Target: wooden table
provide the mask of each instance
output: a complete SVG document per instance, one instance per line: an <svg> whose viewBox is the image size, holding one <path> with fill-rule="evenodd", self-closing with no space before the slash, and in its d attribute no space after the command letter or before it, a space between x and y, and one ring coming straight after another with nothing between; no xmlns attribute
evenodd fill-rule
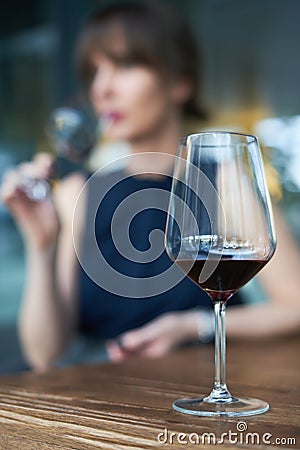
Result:
<svg viewBox="0 0 300 450"><path fill-rule="evenodd" d="M272 407L268 413L243 419L216 419L188 416L172 411L171 402L179 397L192 396L209 392L212 383L213 373L213 346L205 346L180 350L162 359L150 360L132 360L119 364L88 365L62 369L55 369L40 375L29 373L0 378L0 450L26 450L65 449L72 450L115 449L141 449L164 448L172 449L199 448L213 449L220 448L232 449L243 448L253 449L300 448L299 423L299 337L271 342L228 343L228 384L234 394L258 397L268 401ZM215 433L204 437L204 444L200 445L203 433ZM219 441L223 432L227 434L222 445ZM219 444L213 445L214 435Z"/></svg>

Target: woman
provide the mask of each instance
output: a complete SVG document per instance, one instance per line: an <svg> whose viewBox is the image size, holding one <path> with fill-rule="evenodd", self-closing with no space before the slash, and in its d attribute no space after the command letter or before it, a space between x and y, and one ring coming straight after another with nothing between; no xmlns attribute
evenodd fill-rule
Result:
<svg viewBox="0 0 300 450"><path fill-rule="evenodd" d="M77 199L87 179L86 174L76 173L63 180L50 198L40 203L30 201L19 187L22 174L45 178L51 174L51 160L45 155L38 155L32 163L23 165L7 175L1 194L17 221L25 241L27 257L27 276L20 316L20 335L25 354L30 364L36 369L43 370L61 355L77 329L86 335L104 341L110 358L116 361L132 355L159 356L182 342L193 340L209 340L212 335L212 317L207 311L210 305L207 296L187 279L165 292L153 295L154 291L142 293L139 300L135 283L131 297L127 290L123 297L94 283L78 264L72 236L73 213ZM182 132L182 113L202 115L195 101L198 84L197 53L188 31L179 18L164 7L145 2L132 5L126 4L110 7L93 15L87 23L79 39L77 50L78 65L94 110L106 125L106 137L112 140L121 139L129 143L133 155L141 154L145 156L130 159L120 180L108 181L109 196L105 198L96 218L96 238L100 248L110 265L129 278L146 278L166 269L169 263L165 253L157 261L144 264L125 260L115 249L111 234L111 225L116 208L129 196L143 189L170 190L170 179L160 174L172 172L170 161L176 152L178 139ZM299 316L294 313L295 293L299 287L299 256L283 225L279 220L277 227L280 245L277 255L260 276L271 302L260 306L237 306L228 313L228 335L249 337L278 334L293 330L300 324ZM102 180L110 180L110 175L103 175L92 188L85 190L85 196L76 209L75 242L82 242L82 253L92 258L88 244L89 205L98 189L103 190ZM129 230L134 246L143 253L148 249L151 227L164 229L165 215L150 208L137 218L133 229ZM288 254L294 265L287 272L280 263ZM113 236L122 241L122 223ZM273 284L279 272L284 278L284 284ZM160 158L161 151L171 158Z"/></svg>

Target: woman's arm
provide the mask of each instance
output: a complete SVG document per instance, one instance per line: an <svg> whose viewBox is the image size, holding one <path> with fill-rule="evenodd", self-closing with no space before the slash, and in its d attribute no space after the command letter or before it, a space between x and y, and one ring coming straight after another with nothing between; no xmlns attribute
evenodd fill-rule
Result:
<svg viewBox="0 0 300 450"><path fill-rule="evenodd" d="M60 229L55 247L44 249L28 249L27 280L20 313L19 328L21 340L25 355L32 366L38 369L43 369L50 365L65 349L73 334L77 324L76 274L77 260L73 244L72 227L73 209L84 180L81 175L73 175L64 181L55 191L54 200L60 221Z"/></svg>
<svg viewBox="0 0 300 450"><path fill-rule="evenodd" d="M300 253L279 211L275 209L275 222L278 241L277 249L271 261L260 273L261 282L268 299L266 303L260 304L236 306L227 310L226 319L227 337L249 339L287 335L299 331L300 327ZM165 354L175 346L185 341L198 338L199 334L206 324L202 323L201 311L191 311L167 313L160 317L137 329L126 332L115 341L109 342L107 346L110 359L118 360L135 355L155 357Z"/></svg>
<svg viewBox="0 0 300 450"><path fill-rule="evenodd" d="M260 273L259 277L267 298L267 303L253 305L241 306L229 309L227 313L227 335L232 337L247 338L278 336L297 332L300 328L300 252L297 243L293 238L279 210L276 207L274 211L275 217L275 225L277 237L277 248L275 254L272 259Z"/></svg>
<svg viewBox="0 0 300 450"><path fill-rule="evenodd" d="M2 198L14 216L24 238L26 249L27 269L25 286L19 316L19 331L25 355L31 365L38 370L44 370L63 351L76 325L75 273L76 267L76 256L73 249L72 230L72 222L73 206L83 183L83 178L78 175L71 176L59 185L55 191L54 199L48 199L42 202L31 202L19 188L20 178L24 165L9 174L3 184L1 191ZM46 156L39 156L34 162L25 166L28 176L47 177L46 167L50 162Z"/></svg>

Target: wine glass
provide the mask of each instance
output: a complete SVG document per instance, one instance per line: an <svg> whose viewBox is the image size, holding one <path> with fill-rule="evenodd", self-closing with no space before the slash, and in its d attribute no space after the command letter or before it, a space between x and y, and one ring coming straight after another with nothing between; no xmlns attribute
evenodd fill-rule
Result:
<svg viewBox="0 0 300 450"><path fill-rule="evenodd" d="M181 138L174 171L165 238L166 251L171 259L202 289L210 296L214 307L215 323L215 379L213 389L209 395L198 398L187 398L178 400L173 403L173 408L179 412L201 416L248 416L265 412L270 408L267 403L258 399L248 398L237 398L231 395L226 385L225 372L226 367L225 360L226 343L225 330L225 311L227 300L262 269L274 254L276 243L270 200L265 178L262 159L257 138L250 135L218 131L211 131L194 134Z"/></svg>
<svg viewBox="0 0 300 450"><path fill-rule="evenodd" d="M96 123L94 118L90 112L84 109L65 107L61 107L55 109L52 113L46 128L46 133L54 151L55 160L53 164L53 176L51 180L46 180L25 176L23 177L21 187L29 199L33 201L44 201L50 192L51 186L55 180L64 176L72 170L76 170L87 157L95 142L96 138Z"/></svg>

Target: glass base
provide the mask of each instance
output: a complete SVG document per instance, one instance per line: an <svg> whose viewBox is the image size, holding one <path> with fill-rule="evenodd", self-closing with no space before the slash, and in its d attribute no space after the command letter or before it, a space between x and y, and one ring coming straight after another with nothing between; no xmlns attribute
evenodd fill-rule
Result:
<svg viewBox="0 0 300 450"><path fill-rule="evenodd" d="M176 400L173 404L173 409L184 414L189 414L197 416L234 417L239 417L255 415L264 413L268 411L269 407L268 403L258 399L252 398L236 398L232 397L226 400L222 400L212 401L210 397L203 397L201 398L187 398Z"/></svg>

